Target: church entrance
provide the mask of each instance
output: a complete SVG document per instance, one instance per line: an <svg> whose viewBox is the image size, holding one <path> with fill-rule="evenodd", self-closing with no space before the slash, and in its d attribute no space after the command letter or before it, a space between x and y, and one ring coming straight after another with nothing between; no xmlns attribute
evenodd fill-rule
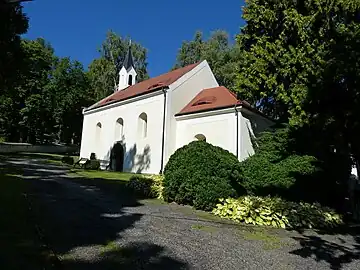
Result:
<svg viewBox="0 0 360 270"><path fill-rule="evenodd" d="M115 143L111 151L111 170L120 172L123 171L124 155L124 149L121 143L120 142L116 142L118 143Z"/></svg>

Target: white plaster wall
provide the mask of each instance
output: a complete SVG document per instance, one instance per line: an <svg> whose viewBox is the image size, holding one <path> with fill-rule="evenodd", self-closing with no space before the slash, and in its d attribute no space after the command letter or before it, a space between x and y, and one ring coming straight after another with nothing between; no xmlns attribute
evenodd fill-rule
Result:
<svg viewBox="0 0 360 270"><path fill-rule="evenodd" d="M239 119L238 117L239 123L239 139L238 137L239 143L239 154L238 158L240 162L244 160L255 153L254 151L254 147L251 139L254 135L253 128L252 130L252 125L253 123L248 118L244 117L242 113L240 111L239 114Z"/></svg>
<svg viewBox="0 0 360 270"><path fill-rule="evenodd" d="M239 161L242 161L255 153L252 138L256 138L257 134L271 126L273 122L261 116L251 113L245 113L240 110L237 118L234 110L230 108L222 112L221 110L217 111L200 113L184 116L177 117L177 130L176 149L181 147L195 140L195 136L198 134L203 134L206 138L207 142L220 147L238 156ZM236 130L238 127L238 133Z"/></svg>
<svg viewBox="0 0 360 270"><path fill-rule="evenodd" d="M193 70L186 74L173 84L170 87L168 91L168 102L166 116L166 140L164 161L164 165L166 164L170 156L174 153L177 148L176 146L177 138L177 122L175 118L175 114L179 113L196 95L204 89L215 87L219 86L207 62L208 61L204 61L196 67Z"/></svg>
<svg viewBox="0 0 360 270"><path fill-rule="evenodd" d="M206 137L206 141L211 144L218 146L236 155L236 119L235 112L230 112L228 113L192 118L184 120L177 120L177 133L176 148L179 148L195 140L195 136L198 134L202 134Z"/></svg>
<svg viewBox="0 0 360 270"><path fill-rule="evenodd" d="M114 143L121 140L125 150L124 171L132 172L151 173L159 173L161 161L161 145L163 118L163 112L164 98L161 90L158 95L131 102L128 101L124 104L120 103L115 107L104 109L94 112L86 112L84 116L83 132L80 156L89 158L91 153L95 152L98 159L109 161L110 157L110 150ZM146 138L141 138L138 133L138 116L144 112L147 114L147 134ZM123 134L123 138L116 138L116 122L118 118L122 118L124 122ZM96 126L99 121L102 125L101 132L101 140L96 143Z"/></svg>
<svg viewBox="0 0 360 270"><path fill-rule="evenodd" d="M239 160L242 161L255 153L254 148L252 137L255 140L259 134L259 133L267 129L274 124L272 121L258 114L256 114L245 109L243 109L239 114L239 133L241 134L238 139L239 139Z"/></svg>

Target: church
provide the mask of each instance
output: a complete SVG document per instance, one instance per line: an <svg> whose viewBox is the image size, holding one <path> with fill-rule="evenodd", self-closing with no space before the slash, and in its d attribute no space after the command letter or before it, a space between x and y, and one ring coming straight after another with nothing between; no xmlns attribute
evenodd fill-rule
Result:
<svg viewBox="0 0 360 270"><path fill-rule="evenodd" d="M219 85L209 65L206 60L174 70L156 77L137 83L136 78L137 74L130 47L119 74L119 80L117 88L114 93L82 111L84 116L80 156L88 159L93 152L101 162L101 168L127 172L155 174L161 173L170 157L177 149L195 140L202 140L227 150L237 156L240 161L245 159L254 153L253 138L260 132L272 125L272 121L244 101L238 100L235 94L224 87Z"/></svg>

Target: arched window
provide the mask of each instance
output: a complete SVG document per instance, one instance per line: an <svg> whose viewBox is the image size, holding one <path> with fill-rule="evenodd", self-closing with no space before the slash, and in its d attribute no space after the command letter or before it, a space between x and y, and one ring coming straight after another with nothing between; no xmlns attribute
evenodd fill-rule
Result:
<svg viewBox="0 0 360 270"><path fill-rule="evenodd" d="M139 115L138 122L138 135L143 138L147 137L147 115L146 113L142 113Z"/></svg>
<svg viewBox="0 0 360 270"><path fill-rule="evenodd" d="M195 140L201 141L205 141L206 143L206 137L202 134L198 134L195 136Z"/></svg>
<svg viewBox="0 0 360 270"><path fill-rule="evenodd" d="M131 86L132 84L132 77L133 79L132 75L129 75L128 78L128 85Z"/></svg>
<svg viewBox="0 0 360 270"><path fill-rule="evenodd" d="M121 141L124 133L124 122L122 118L118 118L120 119L117 119L115 126L115 140L117 141Z"/></svg>

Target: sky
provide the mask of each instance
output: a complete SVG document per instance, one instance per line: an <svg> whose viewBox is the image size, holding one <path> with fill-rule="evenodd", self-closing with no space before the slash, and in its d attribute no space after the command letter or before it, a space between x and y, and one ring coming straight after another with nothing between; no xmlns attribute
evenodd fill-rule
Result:
<svg viewBox="0 0 360 270"><path fill-rule="evenodd" d="M83 63L86 69L93 59L99 57L98 49L105 38L107 31L111 29L121 36L128 36L148 49L148 71L151 77L156 76L169 71L175 63L177 53L183 41L192 39L197 30L202 31L206 38L213 31L220 29L226 30L233 40L243 24L241 17L241 8L244 4L243 0L151 0L65 0L33 0L33 2L24 2L24 11L30 19L28 32L24 37L32 39L41 37L51 43L57 56L64 57L68 56Z"/></svg>

